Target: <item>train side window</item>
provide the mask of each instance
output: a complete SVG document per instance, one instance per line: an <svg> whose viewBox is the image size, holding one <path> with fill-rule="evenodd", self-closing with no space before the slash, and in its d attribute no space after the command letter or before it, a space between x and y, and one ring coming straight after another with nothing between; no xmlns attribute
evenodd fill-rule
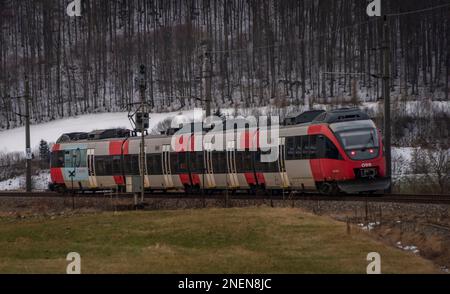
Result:
<svg viewBox="0 0 450 294"><path fill-rule="evenodd" d="M55 151L51 153L51 167L54 168L60 168L65 167L64 162L64 151Z"/></svg>
<svg viewBox="0 0 450 294"><path fill-rule="evenodd" d="M121 161L121 157L119 156L112 156L111 160L112 166L112 174L115 175L120 175L122 174Z"/></svg>
<svg viewBox="0 0 450 294"><path fill-rule="evenodd" d="M255 170L259 172L266 172L265 170L266 166L265 163L261 162L261 151L259 148L256 153L255 151L254 154L254 162Z"/></svg>
<svg viewBox="0 0 450 294"><path fill-rule="evenodd" d="M309 153L309 136L302 136L301 145L301 159L308 159L310 158Z"/></svg>
<svg viewBox="0 0 450 294"><path fill-rule="evenodd" d="M219 151L212 151L211 158L212 158L213 172L216 173L220 173L220 164L221 158L220 160L221 155Z"/></svg>
<svg viewBox="0 0 450 294"><path fill-rule="evenodd" d="M243 163L243 159L242 154L243 152L235 150L234 152L235 156L235 160L236 172L241 172Z"/></svg>
<svg viewBox="0 0 450 294"><path fill-rule="evenodd" d="M218 171L223 174L227 173L227 164L226 155L227 157L226 151L220 151L220 165Z"/></svg>
<svg viewBox="0 0 450 294"><path fill-rule="evenodd" d="M196 155L194 152L187 152L187 161L189 170L191 173L196 172L197 168Z"/></svg>
<svg viewBox="0 0 450 294"><path fill-rule="evenodd" d="M147 166L148 174L154 175L158 175L162 174L162 169L161 154L148 154L147 157Z"/></svg>
<svg viewBox="0 0 450 294"><path fill-rule="evenodd" d="M132 168L131 170L134 175L140 174L139 167L139 155L135 154L131 156L131 164Z"/></svg>
<svg viewBox="0 0 450 294"><path fill-rule="evenodd" d="M98 176L102 174L103 167L103 163L101 157L97 156L95 159L95 167L96 175Z"/></svg>
<svg viewBox="0 0 450 294"><path fill-rule="evenodd" d="M310 159L314 159L318 158L317 138L317 135L312 135L310 136L309 137L309 143L308 148L309 152L309 157Z"/></svg>
<svg viewBox="0 0 450 294"><path fill-rule="evenodd" d="M195 152L196 164L196 171L199 173L203 173L204 169L204 159L203 152L201 151L197 151Z"/></svg>
<svg viewBox="0 0 450 294"><path fill-rule="evenodd" d="M147 154L147 173L150 175L157 174L156 172L155 174L156 168L154 161L155 154Z"/></svg>
<svg viewBox="0 0 450 294"><path fill-rule="evenodd" d="M95 168L96 174L97 176L101 176L106 175L105 166L104 156L96 156L95 159Z"/></svg>
<svg viewBox="0 0 450 294"><path fill-rule="evenodd" d="M243 171L245 172L249 172L253 171L253 154L254 152L247 150L243 152L244 156L243 165Z"/></svg>
<svg viewBox="0 0 450 294"><path fill-rule="evenodd" d="M104 156L103 160L104 164L104 175L112 175L112 156Z"/></svg>
<svg viewBox="0 0 450 294"><path fill-rule="evenodd" d="M188 153L189 157L189 160L188 160L190 172L194 173L198 173L202 172L203 166L203 156L202 152L190 152Z"/></svg>
<svg viewBox="0 0 450 294"><path fill-rule="evenodd" d="M152 169L155 174L162 174L162 155L160 154L154 154L153 156L153 160L154 168Z"/></svg>
<svg viewBox="0 0 450 294"><path fill-rule="evenodd" d="M179 162L178 153L176 152L171 152L170 155L170 169L172 174L178 174L179 172L178 173L180 163Z"/></svg>
<svg viewBox="0 0 450 294"><path fill-rule="evenodd" d="M246 165L250 164L246 161L246 158L245 151L235 151L236 157L236 171L239 173L243 173L245 172L247 168Z"/></svg>
<svg viewBox="0 0 450 294"><path fill-rule="evenodd" d="M303 147L304 142L308 142L307 141L307 140L305 141L305 137L307 136L297 136L295 142L295 159L304 159L304 157L302 153L304 149L304 145Z"/></svg>
<svg viewBox="0 0 450 294"><path fill-rule="evenodd" d="M155 154L153 158L153 162L155 166L155 172L160 175L161 173L162 175L162 158L161 154Z"/></svg>
<svg viewBox="0 0 450 294"><path fill-rule="evenodd" d="M331 140L327 138L325 138L325 158L334 159L338 160L342 159L337 148Z"/></svg>
<svg viewBox="0 0 450 294"><path fill-rule="evenodd" d="M123 155L123 170L125 175L130 175L132 171L131 160L131 156L129 155Z"/></svg>
<svg viewBox="0 0 450 294"><path fill-rule="evenodd" d="M123 164L124 172L126 175L138 175L140 174L139 167L139 156L136 154L132 154L130 155L124 155L124 160Z"/></svg>
<svg viewBox="0 0 450 294"><path fill-rule="evenodd" d="M178 154L178 172L181 173L188 173L187 158L187 153L185 152L179 152ZM174 162L175 166L177 163L175 162Z"/></svg>
<svg viewBox="0 0 450 294"><path fill-rule="evenodd" d="M227 156L225 151L213 151L212 154L213 172L219 174L227 173L227 167L226 156ZM240 159L236 158L236 164L238 165L239 160Z"/></svg>
<svg viewBox="0 0 450 294"><path fill-rule="evenodd" d="M295 137L286 137L286 160L294 160L295 158Z"/></svg>

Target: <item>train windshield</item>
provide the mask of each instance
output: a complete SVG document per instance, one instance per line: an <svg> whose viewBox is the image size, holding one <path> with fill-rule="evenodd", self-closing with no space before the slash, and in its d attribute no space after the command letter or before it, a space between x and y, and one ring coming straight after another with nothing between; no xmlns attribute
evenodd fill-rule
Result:
<svg viewBox="0 0 450 294"><path fill-rule="evenodd" d="M360 129L356 130L343 131L336 133L340 139L345 150L365 149L372 148L378 148L379 144L378 137L376 129Z"/></svg>

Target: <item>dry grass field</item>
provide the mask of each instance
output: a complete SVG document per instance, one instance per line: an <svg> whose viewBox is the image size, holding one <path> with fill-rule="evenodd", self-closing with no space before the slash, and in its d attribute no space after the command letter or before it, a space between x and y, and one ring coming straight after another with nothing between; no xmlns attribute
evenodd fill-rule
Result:
<svg viewBox="0 0 450 294"><path fill-rule="evenodd" d="M346 225L328 218L310 214L298 209L286 208L251 207L249 208L173 210L160 211L120 212L116 213L108 212L46 218L42 217L19 219L4 216L0 220L0 273L65 273L67 253L74 251L81 255L81 273L366 273L366 254L373 251L381 253L381 269L383 273L437 273L437 269L432 263L422 258L375 241L364 233L355 229L347 235Z"/></svg>

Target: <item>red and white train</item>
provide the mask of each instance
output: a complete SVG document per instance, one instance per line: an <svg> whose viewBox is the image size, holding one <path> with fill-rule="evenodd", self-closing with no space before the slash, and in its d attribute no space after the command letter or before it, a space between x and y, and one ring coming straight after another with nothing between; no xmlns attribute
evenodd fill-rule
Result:
<svg viewBox="0 0 450 294"><path fill-rule="evenodd" d="M236 142L226 140L224 133L225 150L217 151L206 148L194 148L194 136L181 136L186 140L183 145L188 147L175 150L171 147L172 136L166 135L145 135L145 165L140 166L140 137L129 137L129 130L116 129L84 133L63 134L52 149L51 172L51 188L60 191L73 189L84 190L101 190L118 189L122 191L135 191L140 183L140 173L143 168L145 189L149 191L164 191L177 190L194 191L202 189L209 191L224 190L250 190L262 189L274 191L279 190L318 191L324 194L368 192L386 190L391 183L385 176L385 161L381 136L374 123L366 114L356 109L341 109L328 112L310 112L303 115L315 117L311 122L281 126L279 132L278 160L272 162L260 162L262 151L258 148L249 148L249 137L257 135L259 130L252 133L245 129L234 129L235 134L244 138L244 148L236 148Z"/></svg>

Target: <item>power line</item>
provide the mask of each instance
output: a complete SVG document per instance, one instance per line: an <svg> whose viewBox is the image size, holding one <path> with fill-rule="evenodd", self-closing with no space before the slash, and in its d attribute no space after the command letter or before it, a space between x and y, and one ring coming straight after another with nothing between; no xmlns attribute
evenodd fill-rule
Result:
<svg viewBox="0 0 450 294"><path fill-rule="evenodd" d="M450 6L450 4L444 4L442 5L431 7L426 8L412 11L400 12L402 13L386 14L386 15L390 17L393 16L400 16L414 14L418 13L423 12L434 10Z"/></svg>

